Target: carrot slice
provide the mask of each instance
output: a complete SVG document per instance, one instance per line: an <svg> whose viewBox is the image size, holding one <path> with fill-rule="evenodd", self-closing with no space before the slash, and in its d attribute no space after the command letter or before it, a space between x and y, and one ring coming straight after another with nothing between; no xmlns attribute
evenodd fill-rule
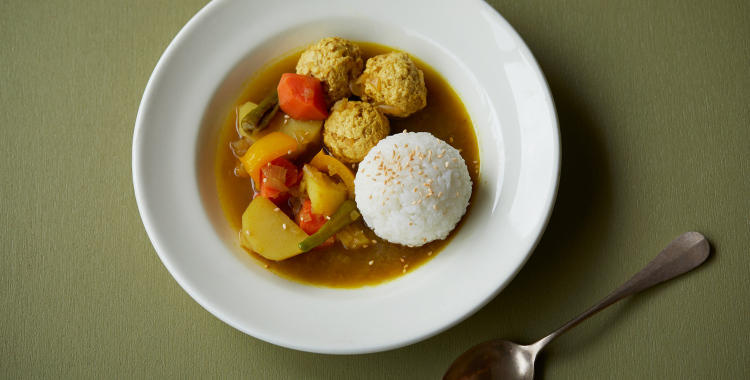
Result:
<svg viewBox="0 0 750 380"><path fill-rule="evenodd" d="M306 76L292 73L285 73L282 76L277 88L280 109L291 117L298 120L324 120L328 115L325 99L321 82L317 79L310 76Z"/></svg>

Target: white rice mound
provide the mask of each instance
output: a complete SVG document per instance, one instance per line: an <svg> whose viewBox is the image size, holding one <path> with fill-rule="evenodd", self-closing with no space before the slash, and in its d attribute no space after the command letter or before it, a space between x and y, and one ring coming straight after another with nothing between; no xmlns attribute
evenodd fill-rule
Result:
<svg viewBox="0 0 750 380"><path fill-rule="evenodd" d="M405 132L386 137L371 149L360 164L355 179L355 201L366 223L377 236L390 242L413 247L423 245L434 240L446 238L466 212L473 185L466 165L458 150L427 132Z"/></svg>

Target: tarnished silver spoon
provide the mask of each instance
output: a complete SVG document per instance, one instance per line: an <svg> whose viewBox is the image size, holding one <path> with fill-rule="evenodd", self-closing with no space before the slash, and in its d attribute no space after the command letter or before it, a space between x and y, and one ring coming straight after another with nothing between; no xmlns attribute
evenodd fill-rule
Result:
<svg viewBox="0 0 750 380"><path fill-rule="evenodd" d="M683 274L699 266L707 259L710 249L709 243L702 234L695 232L687 232L677 237L644 268L597 304L542 339L530 345L520 345L509 341L497 339L478 344L464 353L455 360L444 375L444 380L495 379L534 379L534 362L538 353L551 341L568 330L599 311L626 297Z"/></svg>

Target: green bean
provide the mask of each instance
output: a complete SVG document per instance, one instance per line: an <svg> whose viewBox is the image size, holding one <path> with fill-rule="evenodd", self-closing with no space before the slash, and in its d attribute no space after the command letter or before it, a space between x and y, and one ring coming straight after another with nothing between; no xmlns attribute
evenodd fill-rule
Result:
<svg viewBox="0 0 750 380"><path fill-rule="evenodd" d="M248 135L263 129L268 125L279 109L278 98L277 92L275 90L265 98L241 120L241 127Z"/></svg>
<svg viewBox="0 0 750 380"><path fill-rule="evenodd" d="M360 215L356 208L356 203L352 200L346 200L341 204L337 210L331 217L319 230L302 241L298 246L302 252L306 252L322 244L337 232L346 226L358 219Z"/></svg>

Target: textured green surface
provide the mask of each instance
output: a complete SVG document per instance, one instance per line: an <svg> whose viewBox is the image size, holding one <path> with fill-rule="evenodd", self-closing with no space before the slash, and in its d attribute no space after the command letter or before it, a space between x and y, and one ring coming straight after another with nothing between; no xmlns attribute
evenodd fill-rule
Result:
<svg viewBox="0 0 750 380"><path fill-rule="evenodd" d="M203 310L175 282L158 259L141 224L133 196L130 159L133 126L142 91L163 49L188 19L203 6L203 1L4 1L0 7L0 176L0 377L194 377L410 379L437 378L454 357L475 343L498 335L529 343L595 302L648 261L675 236L686 230L700 230L712 240L715 250L712 259L696 272L615 306L553 343L540 366L545 379L609 378L730 379L750 378L750 106L750 4L746 1L495 1L491 2L528 42L549 80L559 113L564 157L558 201L549 226L536 252L511 285L480 312L452 329L429 340L392 352L355 356L316 355L279 348L240 333Z"/></svg>

